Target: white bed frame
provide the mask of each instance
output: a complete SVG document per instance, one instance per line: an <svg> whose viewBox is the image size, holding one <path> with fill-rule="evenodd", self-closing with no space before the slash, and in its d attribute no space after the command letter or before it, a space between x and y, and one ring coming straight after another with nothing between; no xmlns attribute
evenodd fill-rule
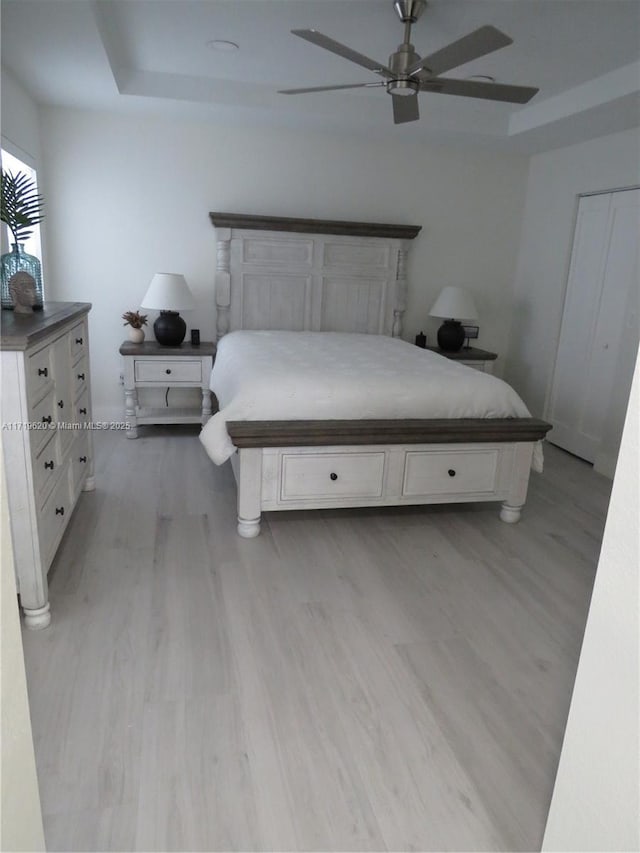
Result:
<svg viewBox="0 0 640 853"><path fill-rule="evenodd" d="M232 421L226 425L237 450L231 462L238 486L238 533L248 539L260 534L261 511L478 501L502 501L500 516L504 522L517 522L525 501L534 445L551 426L540 420L504 419L353 421ZM400 336L406 299L408 244L421 230L415 226L260 217L237 214L210 213L217 235L216 305L218 338L235 329L271 329L356 332Z"/></svg>

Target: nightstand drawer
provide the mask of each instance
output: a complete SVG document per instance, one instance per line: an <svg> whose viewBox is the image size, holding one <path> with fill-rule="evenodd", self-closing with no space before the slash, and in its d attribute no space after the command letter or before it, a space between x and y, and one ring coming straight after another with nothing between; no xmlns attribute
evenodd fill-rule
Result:
<svg viewBox="0 0 640 853"><path fill-rule="evenodd" d="M281 464L281 500L302 500L306 498L321 498L329 500L336 497L378 497L382 495L385 454L381 452L364 452L353 454L323 454L317 453L283 454Z"/></svg>
<svg viewBox="0 0 640 853"><path fill-rule="evenodd" d="M202 364L201 360L178 359L174 360L163 360L156 358L150 360L135 360L135 381L140 382L151 382L161 384L186 382L184 383L200 383L202 379Z"/></svg>
<svg viewBox="0 0 640 853"><path fill-rule="evenodd" d="M450 494L475 492L486 493L494 491L496 487L499 451L489 450L449 451L435 452L407 451L405 458L405 468L402 495L407 496L416 496L430 494Z"/></svg>

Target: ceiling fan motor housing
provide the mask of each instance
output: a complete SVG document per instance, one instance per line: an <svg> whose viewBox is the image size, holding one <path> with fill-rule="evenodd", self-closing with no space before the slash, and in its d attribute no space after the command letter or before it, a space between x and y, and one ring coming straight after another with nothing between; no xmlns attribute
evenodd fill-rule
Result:
<svg viewBox="0 0 640 853"><path fill-rule="evenodd" d="M412 44L406 43L402 43L398 48L396 52L389 57L388 67L397 77L391 80L387 84L387 91L392 94L403 95L411 95L416 94L419 90L419 80L409 77L406 70L420 59Z"/></svg>

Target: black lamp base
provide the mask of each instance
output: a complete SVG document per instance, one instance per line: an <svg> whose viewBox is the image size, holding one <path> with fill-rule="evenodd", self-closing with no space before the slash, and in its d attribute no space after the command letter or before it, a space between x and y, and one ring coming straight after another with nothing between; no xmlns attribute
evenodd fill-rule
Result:
<svg viewBox="0 0 640 853"><path fill-rule="evenodd" d="M161 345L175 347L180 346L184 339L186 334L186 324L177 311L161 311L159 316L154 323L154 331L157 342Z"/></svg>
<svg viewBox="0 0 640 853"><path fill-rule="evenodd" d="M445 321L439 329L437 333L437 339L439 348L448 352L456 352L461 349L465 339L465 334L464 329L460 321L451 319Z"/></svg>

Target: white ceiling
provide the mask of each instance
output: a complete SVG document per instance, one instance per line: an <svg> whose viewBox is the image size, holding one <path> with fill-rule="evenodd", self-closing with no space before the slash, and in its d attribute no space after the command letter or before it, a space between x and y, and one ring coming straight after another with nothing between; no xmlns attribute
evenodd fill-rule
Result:
<svg viewBox="0 0 640 853"><path fill-rule="evenodd" d="M375 74L290 34L292 28L313 28L384 64L403 38L403 26L393 10L392 0L59 0L2 0L2 62L39 103L83 108L156 113L257 126L319 127L395 140L452 141L527 152L543 150L640 125L640 0L431 0L411 34L417 52L424 56L488 23L513 37L515 44L452 71L446 76L490 75L502 83L537 86L541 90L528 105L520 106L428 93L420 94L421 121L393 126L391 100L384 89L360 89L299 96L279 95L278 88L369 82L379 79ZM235 41L241 48L232 54L214 51L206 44L216 38Z"/></svg>

